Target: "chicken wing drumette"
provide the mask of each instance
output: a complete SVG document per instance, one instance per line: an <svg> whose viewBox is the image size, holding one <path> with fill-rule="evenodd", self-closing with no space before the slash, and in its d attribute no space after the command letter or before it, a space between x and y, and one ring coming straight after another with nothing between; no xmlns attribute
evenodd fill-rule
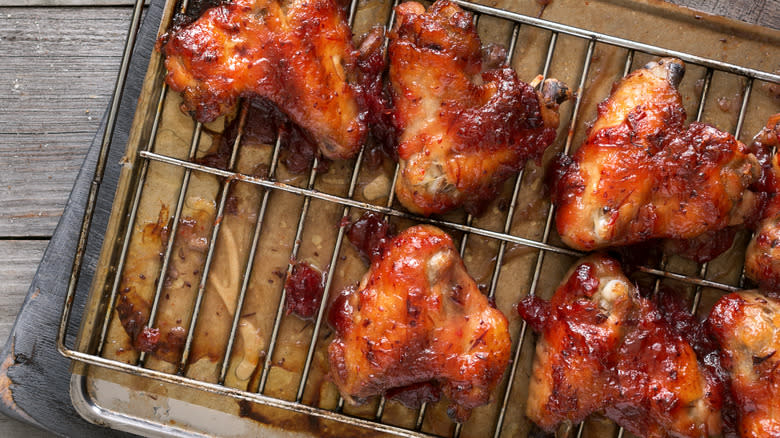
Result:
<svg viewBox="0 0 780 438"><path fill-rule="evenodd" d="M766 127L755 137L752 146L756 153L766 157L765 173L762 179L762 189L766 191L768 198L767 203L761 214L762 219L746 250L745 273L748 277L758 283L761 288L769 291L780 292L780 151L772 156L770 149L778 146L780 135L780 114L776 114L769 119Z"/></svg>
<svg viewBox="0 0 780 438"><path fill-rule="evenodd" d="M168 73L165 80L173 90L183 92L183 108L200 121L210 121L232 109L240 97L259 96L270 100L295 122L310 133L324 156L333 159L350 157L358 151L367 131L366 112L361 103L360 73L357 67L358 53L352 45L352 35L342 9L335 0L236 0L207 10L191 24L175 26L159 40Z"/></svg>
<svg viewBox="0 0 780 438"><path fill-rule="evenodd" d="M755 213L758 197L748 187L760 177L760 167L756 157L732 135L705 124L695 122L684 128L686 116L677 87L684 73L684 64L677 59L665 58L634 71L615 86L609 98L599 105L597 119L589 131L585 142L570 159L562 157L553 178L553 199L558 208L555 224L566 245L582 250L632 244L655 238L688 239L743 223Z"/></svg>
<svg viewBox="0 0 780 438"><path fill-rule="evenodd" d="M754 292L740 292L726 295L717 302L710 314L708 323L721 345L721 362L729 374L732 394L737 404L739 431L741 437L780 437L780 301L760 295Z"/></svg>
<svg viewBox="0 0 780 438"><path fill-rule="evenodd" d="M424 6L415 2L403 3L396 8L397 22L389 37L389 45L391 94L395 108L394 120L399 136L398 152L400 171L396 191L399 201L410 211L424 215L442 213L462 205L470 212L476 213L495 196L501 183L522 168L527 160L539 158L555 138L558 124L557 104L570 95L567 88L555 80L546 81L543 91L545 98L531 86L519 80L511 67L504 65L483 72L480 40L472 21L472 15L446 0L439 0L426 11Z"/></svg>
<svg viewBox="0 0 780 438"><path fill-rule="evenodd" d="M472 409L488 402L492 391L500 380L509 361L511 343L506 317L491 305L468 274L450 237L438 228L422 225L407 229L384 245L381 255L373 259L369 272L364 276L356 290L345 291L331 306L330 319L337 335L328 348L332 379L346 400L352 402L383 393L389 389L424 382L432 382L440 387L450 400L449 415L460 422L467 419Z"/></svg>
<svg viewBox="0 0 780 438"><path fill-rule="evenodd" d="M639 296L637 288L623 275L617 262L603 255L593 255L577 263L549 302L530 296L521 301L518 307L520 314L541 337L537 343L526 413L531 420L547 431L553 431L563 423L579 423L593 412L602 412L635 435L656 437L673 436L697 437L718 435L721 431L720 408L722 402L717 378L701 365L692 346L666 322L652 302Z"/></svg>

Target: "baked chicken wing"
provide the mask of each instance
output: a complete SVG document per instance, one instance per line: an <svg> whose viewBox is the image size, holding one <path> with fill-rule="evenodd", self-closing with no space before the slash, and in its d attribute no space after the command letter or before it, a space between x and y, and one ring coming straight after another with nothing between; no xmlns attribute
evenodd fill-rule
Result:
<svg viewBox="0 0 780 438"><path fill-rule="evenodd" d="M344 398L354 403L394 388L430 381L440 387L451 402L448 412L455 420L464 421L472 409L488 402L492 391L502 377L509 360L511 344L506 317L491 305L468 274L450 237L438 228L420 224L406 230L388 242L379 257L374 258L369 271L356 289L346 291L332 303L329 319L337 334L328 349L331 376Z"/></svg>
<svg viewBox="0 0 780 438"><path fill-rule="evenodd" d="M740 292L727 295L718 301L710 313L708 324L721 345L721 360L730 377L731 391L737 405L739 432L741 437L780 437L780 301L760 295L754 292Z"/></svg>
<svg viewBox="0 0 780 438"><path fill-rule="evenodd" d="M533 296L523 299L518 306L518 311L540 337L537 343L526 413L529 418L546 431L553 431L561 424L582 422L590 413L601 412L634 434L653 437L697 437L718 435L721 431L720 408L722 403L719 383L699 361L693 347L665 321L653 302L639 296L637 288L623 275L617 262L603 255L593 255L577 263L549 302Z"/></svg>
<svg viewBox="0 0 780 438"><path fill-rule="evenodd" d="M478 213L496 194L501 183L522 168L528 159L537 159L555 139L558 123L557 104L570 95L567 88L555 80L547 81L543 90L546 99L531 86L519 80L512 68L504 65L483 72L481 42L472 21L472 15L446 0L439 0L426 11L424 6L416 2L403 3L396 8L397 22L389 37L389 71L396 129L399 134L398 154L400 170L396 191L399 200L409 211L423 215L442 213L462 205L471 213Z"/></svg>
<svg viewBox="0 0 780 438"><path fill-rule="evenodd" d="M172 89L183 94L183 109L192 113L197 120L204 122L211 121L233 108L240 97L259 96L270 100L313 137L323 155L332 159L349 158L359 150L367 131L366 111L361 104L363 91L359 85L360 75L357 67L358 53L352 43L352 35L342 9L335 0L236 0L204 11L201 17L189 24L175 26L159 40L168 73L165 79Z"/></svg>
<svg viewBox="0 0 780 438"><path fill-rule="evenodd" d="M762 219L746 250L745 271L746 276L758 283L761 288L770 291L780 292L780 154L771 155L770 148L778 146L780 134L780 114L776 114L770 118L766 126L755 138L752 146L757 154L763 154L766 158L765 174L762 182L768 198L768 202L761 214Z"/></svg>
<svg viewBox="0 0 780 438"><path fill-rule="evenodd" d="M731 135L703 123L684 124L686 117L680 95L676 88L684 73L684 64L676 59L664 58L632 73L616 84L609 98L599 105L597 119L589 131L585 142L571 158L561 157L553 177L553 199L558 208L556 219L557 230L566 244L579 250L592 250L605 247L632 244L656 238L688 239L743 223L756 211L758 196L748 188L761 174L758 160L745 146Z"/></svg>

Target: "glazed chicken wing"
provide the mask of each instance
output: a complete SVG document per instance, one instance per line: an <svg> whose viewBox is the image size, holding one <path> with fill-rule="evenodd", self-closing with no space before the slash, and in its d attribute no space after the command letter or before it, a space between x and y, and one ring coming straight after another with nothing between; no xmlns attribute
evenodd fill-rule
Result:
<svg viewBox="0 0 780 438"><path fill-rule="evenodd" d="M592 250L605 247L632 244L655 238L690 239L705 233L744 223L756 211L758 196L747 188L760 177L760 167L756 158L745 146L731 135L706 124L696 123L684 128L685 113L677 87L684 73L684 64L677 59L665 58L634 71L615 86L610 97L599 105L597 119L589 131L585 142L570 159L563 157L554 175L553 199L558 208L556 219L557 230L566 244L579 250Z"/></svg>
<svg viewBox="0 0 780 438"><path fill-rule="evenodd" d="M324 156L332 159L349 158L359 150L367 131L366 112L361 103L362 96L357 65L358 54L352 44L352 35L341 8L335 0L237 0L207 10L199 19L187 25L176 26L159 40L168 73L165 80L173 90L183 93L183 108L200 121L212 121L235 106L239 97L259 96L270 100L295 122L310 133Z"/></svg>
<svg viewBox="0 0 780 438"><path fill-rule="evenodd" d="M755 138L752 146L757 154L763 154L766 158L765 174L762 182L769 198L766 206L762 212L762 219L746 250L745 273L748 277L758 283L761 288L770 291L780 292L780 152L770 156L770 148L778 146L780 134L780 114L776 114L770 118L766 126Z"/></svg>
<svg viewBox="0 0 780 438"><path fill-rule="evenodd" d="M720 299L712 310L708 320L711 330L715 334L721 345L721 360L730 376L732 393L738 408L740 437L780 437L780 301L760 295L754 292L740 292L727 295Z"/></svg>
<svg viewBox="0 0 780 438"><path fill-rule="evenodd" d="M593 255L577 263L548 303L532 295L521 301L518 307L520 314L541 337L537 343L526 413L540 427L551 432L564 423L580 423L591 413L600 412L638 436L660 437L671 436L697 437L718 435L721 430L720 410L721 400L717 380L700 363L692 346L666 322L652 302L639 296L637 288L623 275L617 262L602 255Z"/></svg>
<svg viewBox="0 0 780 438"><path fill-rule="evenodd" d="M400 170L396 191L399 200L409 211L424 215L442 213L462 205L470 212L476 213L495 196L501 183L522 168L527 160L539 158L545 149L555 139L558 123L557 104L569 95L567 88L555 80L547 81L545 89L546 99L531 86L520 81L511 67L505 65L482 72L481 42L472 21L472 15L446 0L439 0L426 12L424 6L415 2L403 3L396 8L397 22L389 37L391 95L395 106L395 122L399 135L398 153Z"/></svg>
<svg viewBox="0 0 780 438"><path fill-rule="evenodd" d="M375 258L356 290L348 290L332 304L330 319L337 335L328 348L332 378L344 398L353 403L370 396L381 394L390 389L429 381L439 386L451 401L449 415L461 422L468 418L471 410L488 402L492 391L500 380L509 361L511 343L506 317L491 305L468 274L450 237L438 228L422 225L407 229L385 245L381 256Z"/></svg>

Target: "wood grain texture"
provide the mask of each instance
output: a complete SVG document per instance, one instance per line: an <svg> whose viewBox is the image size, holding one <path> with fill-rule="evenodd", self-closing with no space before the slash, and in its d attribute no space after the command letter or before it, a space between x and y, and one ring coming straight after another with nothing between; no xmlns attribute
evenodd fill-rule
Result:
<svg viewBox="0 0 780 438"><path fill-rule="evenodd" d="M46 438L55 437L56 435L36 428L27 424L5 417L0 414L0 433L5 438Z"/></svg>
<svg viewBox="0 0 780 438"><path fill-rule="evenodd" d="M93 137L112 92L131 13L130 7L113 8L0 8L0 206L0 236L50 236L57 222L88 147Z"/></svg>
<svg viewBox="0 0 780 438"><path fill-rule="evenodd" d="M712 14L721 15L753 24L780 29L780 0L666 0L672 3Z"/></svg>
<svg viewBox="0 0 780 438"><path fill-rule="evenodd" d="M11 330L17 311L21 307L38 264L48 243L46 240L6 240L0 242L0 339L7 338ZM19 437L33 438L54 436L49 433L0 415L0 436L12 438Z"/></svg>
<svg viewBox="0 0 780 438"><path fill-rule="evenodd" d="M17 311L23 302L38 264L48 243L48 240L1 240L0 245L0 282L0 339L6 339L10 333Z"/></svg>

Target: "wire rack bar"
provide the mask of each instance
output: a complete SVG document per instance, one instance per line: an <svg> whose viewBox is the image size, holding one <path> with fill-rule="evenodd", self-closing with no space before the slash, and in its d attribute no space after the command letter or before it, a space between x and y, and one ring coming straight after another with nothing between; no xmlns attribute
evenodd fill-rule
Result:
<svg viewBox="0 0 780 438"><path fill-rule="evenodd" d="M270 340L257 390L257 392L263 393L266 385L271 366L272 359L278 339L278 334L283 317L287 291L286 290L286 280L292 273L293 268L296 262L306 219L311 202L312 196L306 196L304 199L296 230L293 246L286 272L282 290L277 306L277 310ZM317 177L319 160L315 158L312 165L307 186L308 190L312 191Z"/></svg>
<svg viewBox="0 0 780 438"><path fill-rule="evenodd" d="M112 370L150 378L157 381L198 390L203 390L214 394L232 397L238 399L284 409L325 419L332 420L355 426L366 428L380 432L384 432L403 437L418 438L437 438L437 436L418 432L403 428L348 415L338 413L328 410L310 406L302 403L284 400L254 392L244 391L221 385L193 379L176 374L170 374L150 369L65 348L61 352L67 358L84 363L95 365Z"/></svg>
<svg viewBox="0 0 780 438"><path fill-rule="evenodd" d="M257 391L261 393L264 392L270 370L270 366L278 338L278 333L283 315L286 296L286 286L284 286L281 293L268 350L264 361L263 368ZM326 279L325 288L317 318L313 337L310 346L296 398L299 402L302 396L311 363L316 337L318 333L324 307L327 303L327 292L333 276L325 271ZM296 231L296 236L285 278L290 277L300 246L302 233L310 204L313 196L305 196L304 202ZM354 165L352 180L350 184L349 198L352 197L364 151L362 147ZM312 191L318 173L319 159L315 157L307 186L309 191ZM349 26L353 27L357 8L357 0L352 0L349 7L348 22ZM340 227L336 247L340 249L340 244L343 233L343 227ZM333 260L329 266L330 271L334 269L335 264ZM334 254L337 254L338 249L334 249ZM345 208L345 216L349 209Z"/></svg>
<svg viewBox="0 0 780 438"><path fill-rule="evenodd" d="M252 240L247 259L243 270L241 287L236 304L230 333L223 357L219 378L220 385L224 383L229 366L240 318L243 312L243 308L247 290L249 283L259 241L263 226L271 191L269 190L264 190L261 202L252 236ZM274 178L277 166L281 141L278 136L273 149L271 163L268 174L270 178Z"/></svg>
<svg viewBox="0 0 780 438"><path fill-rule="evenodd" d="M196 124L187 161L152 152L168 87L163 83L149 140L139 156L143 162L133 197L116 272L101 328L96 356L66 348L65 342L72 304L97 192L101 179L128 61L140 17L138 0L131 27L104 140L90 195L58 333L58 350L71 359L166 382L281 408L401 436L432 436L421 432L426 410L425 404L419 409L415 429L411 430L381 423L386 401L381 396L373 421L341 413L344 402L341 398L335 411L304 405L302 400L318 339L332 281L346 229L341 225L326 274L326 285L310 341L295 400L289 401L263 395L282 317L286 292L283 287L258 387L254 393L223 386L229 365L267 207L272 191L277 190L298 195L304 198L292 253L293 260L297 255L310 203L314 199L342 205L342 218L348 217L352 207L431 224L463 232L459 248L462 256L471 234L498 240L499 246L488 295L494 297L508 242L539 249L528 294L536 293L546 252L578 257L580 252L548 244L555 207L550 205L541 241L511 235L510 231L524 172L518 173L502 233L472 226L473 217L468 215L464 223L417 216L393 208L394 192L400 166L395 166L387 202L384 207L353 200L363 155L362 149L353 168L347 197L320 192L314 189L318 165L315 158L306 188L273 181L279 157L279 138L274 148L268 178L254 177L235 172L233 168L243 129L240 129L232 150L229 171L192 163L203 126ZM141 353L137 366L101 357L113 311L148 167L153 160L185 169L171 232L168 240L148 325L153 326L182 207L192 170L226 178L221 187L220 200L203 273L178 374L168 374L142 367L146 353ZM249 255L243 271L242 282L217 385L181 376L186 366L203 294L228 190L234 181L247 182L264 188ZM628 49L624 73L629 71L636 51L658 56L670 56L708 68L697 115L699 121L714 69L739 75L747 79L735 132L740 134L754 79L780 83L780 75L761 71L581 29L462 0L453 1L473 13L475 26L482 14L511 21L513 25L508 54L510 66L516 47L521 24L551 31L543 73L547 78L559 33L589 40L564 151L568 154L577 123L583 91L596 42ZM703 286L733 292L740 288L706 279L707 264L700 265L698 277L668 272L664 262L659 269L642 266L637 269L655 276L682 281L696 286L694 308L698 305ZM500 435L527 328L523 321L494 433L495 438ZM358 5L358 0L352 0L348 9L349 25L353 24ZM395 0L386 27L391 28L395 18ZM462 425L456 424L453 435L458 438ZM293 266L290 262L287 271L289 276ZM181 9L188 7L185 0Z"/></svg>
<svg viewBox="0 0 780 438"><path fill-rule="evenodd" d="M114 131L132 54L140 25L144 2L143 0L136 0L133 11L120 66L115 85L115 89L113 94L99 153L95 167L95 172L91 184L81 225L67 290L59 325L57 339L57 348L62 355L71 350L66 347L67 328L69 322L76 290L80 276L90 228L94 217L95 206L99 189L103 178L109 150Z"/></svg>
<svg viewBox="0 0 780 438"><path fill-rule="evenodd" d="M703 113L711 83L713 74L713 70L711 68L707 68L702 89L700 96L695 120L698 122L702 121ZM657 276L654 282L653 295L657 294L659 290L662 278L662 276ZM659 265L662 270L666 270L669 259L667 255L663 254ZM706 274L707 263L704 263L699 270L699 278L703 280ZM622 426L617 430L616 438L621 438L624 436L625 430ZM583 421L580 425L578 432L578 436L581 436L585 424ZM696 295L699 298L702 286L698 285L696 287L697 292ZM696 308L694 303L694 309Z"/></svg>
<svg viewBox="0 0 780 438"><path fill-rule="evenodd" d="M305 189L295 186L258 177L223 170L154 153L141 151L139 155L143 157L221 176L234 178L264 187L311 197L378 213L390 216L400 217L451 229L475 234L486 237L522 245L555 253L577 257L584 255L580 252L512 235L505 234L443 220L418 216L394 209L366 203L309 189ZM637 269L647 273L677 280L691 284L714 288L730 292L739 289L734 286L714 281L699 279L685 275L639 265Z"/></svg>
<svg viewBox="0 0 780 438"><path fill-rule="evenodd" d="M743 96L734 133L735 139L740 137L748 102L751 94L753 81L751 78L747 78L747 81L743 89ZM703 289L701 286L696 286L690 312L695 313L699 306ZM705 278L708 270L709 262L706 262L700 265L698 276L700 278Z"/></svg>
<svg viewBox="0 0 780 438"><path fill-rule="evenodd" d="M122 278L121 274L123 270L132 234L134 229L133 225L136 218L139 204L150 162L149 160L143 160L143 162L135 192L133 193L131 208L127 222L127 228L124 235L122 247L120 251L120 256L117 263L116 272L112 286L101 329L96 351L96 356L101 356L102 354L116 302L117 292ZM168 87L165 83L159 96L157 107L150 134L145 150L150 151L153 149L158 129L162 111Z"/></svg>
<svg viewBox="0 0 780 438"><path fill-rule="evenodd" d="M517 199L524 179L525 171L524 167L516 178L511 199L503 229L503 234L510 234L511 226L517 206ZM499 248L496 257L496 261L491 278L488 294L489 298L494 298L506 249L507 242L502 240L499 244ZM553 32L548 43L548 47L544 65L542 71L542 83L548 76L559 33ZM513 47L516 43L517 37L519 30L519 24L513 25ZM510 52L510 57L513 56L514 46Z"/></svg>
<svg viewBox="0 0 780 438"><path fill-rule="evenodd" d="M202 272L193 309L191 313L190 323L188 328L186 341L182 352L178 367L178 373L183 373L188 364L195 330L200 314L200 310L210 270L216 244L224 215L224 211L226 202L233 179L224 179L221 185L218 206L210 237L208 243L207 253ZM240 143L243 136L243 131L247 116L248 110L247 105L242 105L239 117L239 123L238 132L232 146L231 154L229 160L227 169L235 169L236 162Z"/></svg>
<svg viewBox="0 0 780 438"><path fill-rule="evenodd" d="M164 286L172 251L176 241L180 221L185 199L192 173L192 169L185 169L182 179L178 197L175 203L175 212L172 219L171 228L165 248L162 264L159 273L152 304L146 327L154 327L162 290ZM193 161L199 144L203 127L199 121L192 136L190 148L187 161ZM146 351L141 351L138 359L138 363L144 365L146 360L147 355Z"/></svg>
<svg viewBox="0 0 780 438"><path fill-rule="evenodd" d="M493 436L497 438L500 434L506 415L507 407L520 357L523 347L527 325L526 321L522 321L520 333L513 357L512 363L507 382ZM574 107L569 125L567 138L564 146L563 153L568 155L575 129L586 80L589 70L595 45L595 40L590 40L588 44L587 50L580 77ZM537 288L545 253L544 251L539 251L528 295L534 295ZM554 214L555 206L551 203L548 210L542 241L546 243L549 237L552 222Z"/></svg>
<svg viewBox="0 0 780 438"><path fill-rule="evenodd" d="M560 33L650 54L655 56L674 57L687 62L739 75L776 83L780 82L780 75L762 71L674 50L667 49L622 38L604 34L521 14L508 11L463 0L452 0L457 4L468 10L474 11Z"/></svg>

